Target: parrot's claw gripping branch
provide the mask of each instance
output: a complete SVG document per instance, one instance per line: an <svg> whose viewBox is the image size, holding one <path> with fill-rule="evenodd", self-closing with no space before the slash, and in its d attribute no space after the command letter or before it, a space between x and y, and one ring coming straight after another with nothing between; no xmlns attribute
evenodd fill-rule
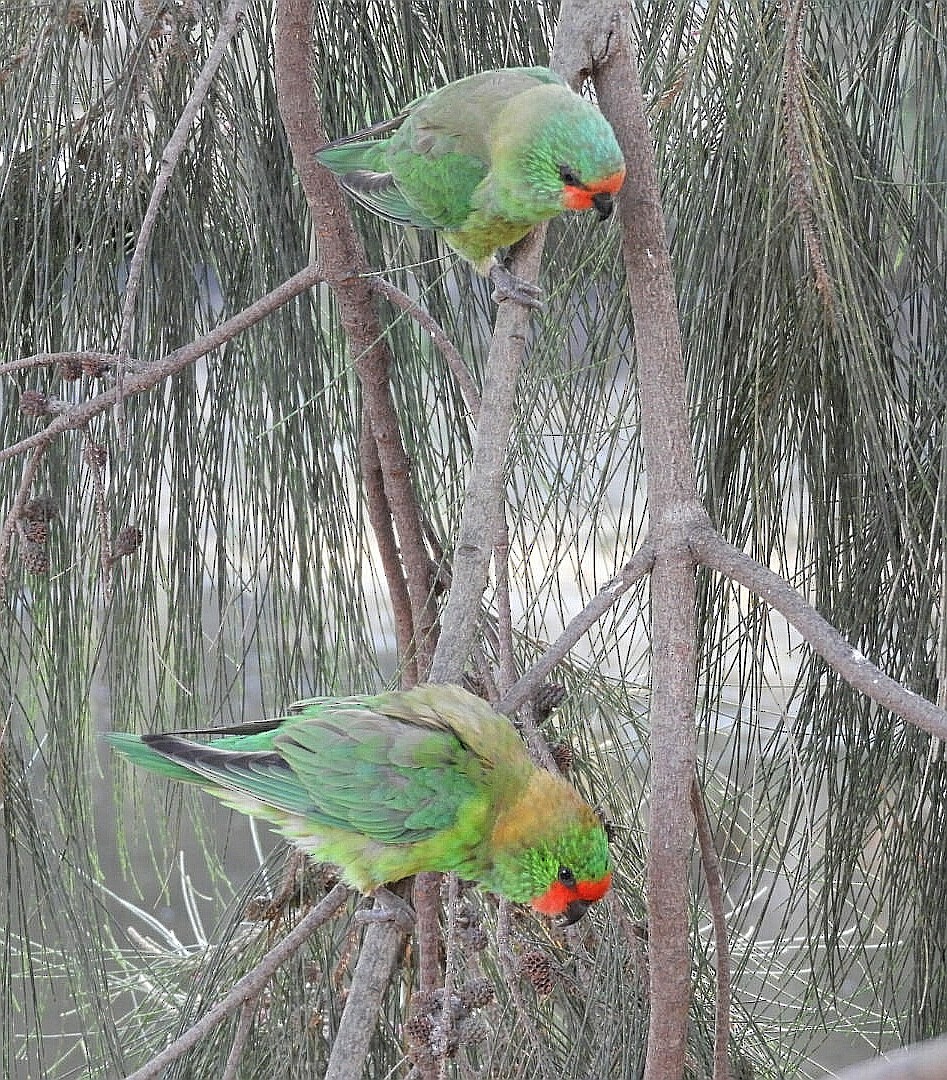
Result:
<svg viewBox="0 0 947 1080"><path fill-rule="evenodd" d="M515 275L500 263L496 261L489 270L489 277L494 287L492 298L495 302L499 303L504 300L511 300L533 309L540 309L544 308L543 291L538 286Z"/></svg>
<svg viewBox="0 0 947 1080"><path fill-rule="evenodd" d="M355 922L362 924L381 922L393 922L406 934L410 934L414 931L416 920L415 911L409 903L390 890L382 886L378 886L373 893L375 904L371 909L356 911L355 916Z"/></svg>

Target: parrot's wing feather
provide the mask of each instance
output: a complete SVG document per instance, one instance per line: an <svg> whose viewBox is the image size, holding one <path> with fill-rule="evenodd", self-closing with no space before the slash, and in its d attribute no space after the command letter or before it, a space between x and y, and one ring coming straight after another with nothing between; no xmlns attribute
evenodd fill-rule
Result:
<svg viewBox="0 0 947 1080"><path fill-rule="evenodd" d="M364 170L356 170L343 174L339 179L341 186L360 204L377 215L400 225L410 225L421 228L434 228L438 225L406 200L390 172L380 173Z"/></svg>
<svg viewBox="0 0 947 1080"><path fill-rule="evenodd" d="M253 734L232 734L230 729L216 729L213 734L229 733L204 745L175 735L145 735L141 740L149 750L185 769L206 786L232 793L227 801L236 806L242 795L310 822L315 833L320 827L359 833L381 843L408 843L428 839L455 825L464 807L483 797L491 768L490 761L469 747L437 713L417 717L408 709L386 714L375 702L400 701L403 696L387 695L382 698L336 702L317 700L300 706L306 713L256 725L238 725L255 730Z"/></svg>
<svg viewBox="0 0 947 1080"><path fill-rule="evenodd" d="M409 106L396 116L376 123L355 133L340 137L327 143L316 152L316 156L320 159L324 151L332 151L350 144L364 142L369 140L378 141L379 136L387 136L396 130L402 125L409 114Z"/></svg>
<svg viewBox="0 0 947 1080"><path fill-rule="evenodd" d="M497 115L518 95L543 84L563 82L546 68L512 68L482 73L448 84L408 107L408 122L397 137L397 141L410 140L412 151L430 158L435 158L448 154L475 158L488 165L491 154L489 135Z"/></svg>
<svg viewBox="0 0 947 1080"><path fill-rule="evenodd" d="M311 816L325 825L356 831L383 843L405 843L426 840L455 825L464 805L483 796L490 766L468 748L452 731L400 719L351 702L346 707L296 721L284 728L277 740L277 748L311 796Z"/></svg>
<svg viewBox="0 0 947 1080"><path fill-rule="evenodd" d="M385 154L389 141L363 138L361 133L329 144L316 153L317 160L338 175L340 185L360 204L375 214L401 225L412 225L422 228L433 228L436 224L405 199L387 165ZM401 118L396 126L400 126Z"/></svg>
<svg viewBox="0 0 947 1080"><path fill-rule="evenodd" d="M241 750L199 743L173 735L154 734L142 736L142 741L147 747L171 761L188 769L197 778L203 779L209 786L243 794L290 813L304 815L308 813L310 806L309 795L280 755L270 750Z"/></svg>

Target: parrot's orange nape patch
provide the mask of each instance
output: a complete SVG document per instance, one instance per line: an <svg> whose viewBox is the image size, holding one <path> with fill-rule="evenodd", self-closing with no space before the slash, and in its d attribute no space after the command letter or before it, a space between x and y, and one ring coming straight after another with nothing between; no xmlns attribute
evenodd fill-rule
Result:
<svg viewBox="0 0 947 1080"><path fill-rule="evenodd" d="M557 880L553 882L548 891L532 902L532 907L544 915L557 916L565 912L569 904L576 900L591 902L599 901L611 888L612 875L610 871L596 881L580 881L570 887Z"/></svg>
<svg viewBox="0 0 947 1080"><path fill-rule="evenodd" d="M566 186L564 193L563 202L566 209L577 211L589 210L593 208L595 196L602 193L615 194L622 186L625 176L625 169L622 169L593 184L578 186Z"/></svg>

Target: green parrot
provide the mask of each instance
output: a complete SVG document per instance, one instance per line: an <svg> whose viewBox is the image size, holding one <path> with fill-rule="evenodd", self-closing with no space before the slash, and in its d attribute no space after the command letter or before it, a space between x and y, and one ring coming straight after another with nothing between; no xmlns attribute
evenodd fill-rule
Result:
<svg viewBox="0 0 947 1080"><path fill-rule="evenodd" d="M541 306L541 291L516 277L498 262L495 252L520 240L532 227L567 210L596 210L601 221L609 216L626 171L623 158L610 124L592 103L573 92L553 71L543 67L490 70L449 84L409 104L399 116L327 145L316 153L317 160L340 177L341 186L369 210L397 223L442 231L448 244L494 282L496 299L512 298L530 306Z"/></svg>
<svg viewBox="0 0 947 1080"><path fill-rule="evenodd" d="M454 685L420 685L408 691L337 700L319 699L300 703L287 717L192 733L215 736L203 744L178 733L143 735L110 732L104 737L129 760L166 777L196 783L234 809L268 821L309 855L339 867L343 881L365 893L423 871L455 872L501 896L572 924L610 889L611 873L606 831L598 817L566 780L534 765L513 725L479 698Z"/></svg>

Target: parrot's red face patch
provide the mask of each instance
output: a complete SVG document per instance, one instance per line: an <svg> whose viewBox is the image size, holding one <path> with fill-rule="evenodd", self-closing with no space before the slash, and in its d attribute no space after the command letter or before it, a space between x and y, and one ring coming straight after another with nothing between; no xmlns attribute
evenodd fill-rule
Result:
<svg viewBox="0 0 947 1080"><path fill-rule="evenodd" d="M566 209L577 211L591 210L595 204L595 196L604 194L613 195L621 188L625 177L625 168L618 171L596 183L576 185L565 184L563 195L563 204Z"/></svg>
<svg viewBox="0 0 947 1080"><path fill-rule="evenodd" d="M609 891L613 874L609 871L601 878L595 881L578 881L570 886L559 880L554 881L546 892L532 901L532 907L541 913L551 916L560 916L566 913L577 900L587 905L601 899Z"/></svg>

